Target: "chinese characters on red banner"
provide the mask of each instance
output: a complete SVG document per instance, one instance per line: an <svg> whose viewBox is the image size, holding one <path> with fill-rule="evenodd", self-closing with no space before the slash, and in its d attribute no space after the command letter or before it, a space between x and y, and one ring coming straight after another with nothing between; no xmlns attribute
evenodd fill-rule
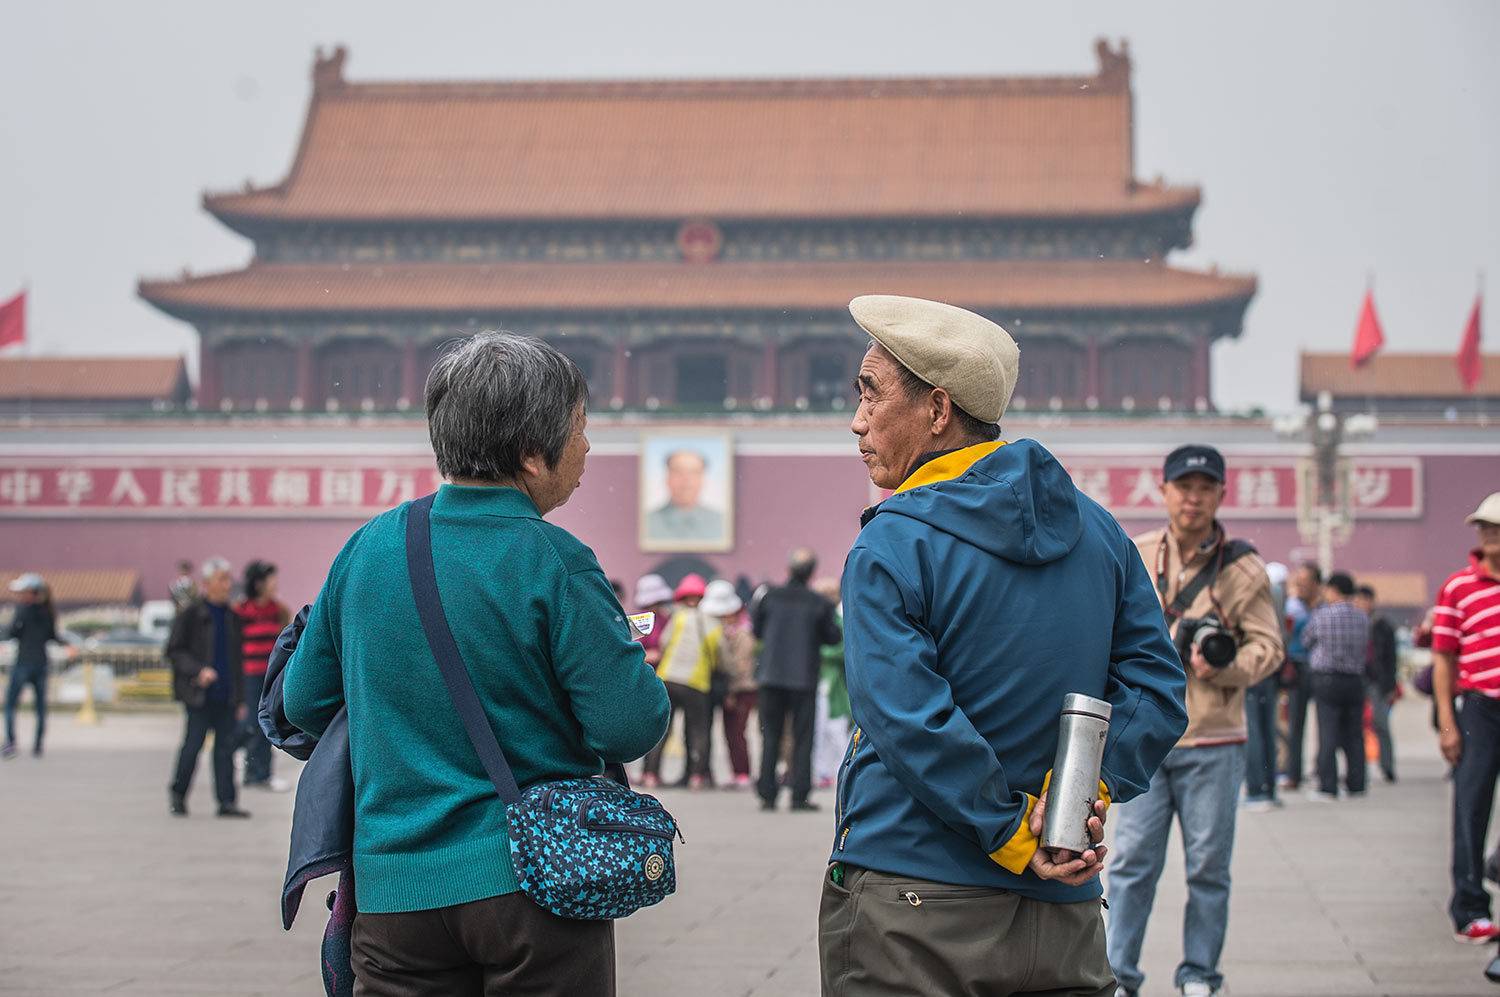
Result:
<svg viewBox="0 0 1500 997"><path fill-rule="evenodd" d="M1062 460L1078 488L1120 519L1161 519L1165 514L1160 492L1161 468L1159 460L1132 462L1118 459L1078 458ZM1225 499L1218 514L1225 519L1294 519L1298 506L1298 479L1296 458L1268 458L1257 461L1238 461L1229 469ZM1371 518L1421 518L1421 461L1414 458L1357 458L1353 464L1350 484L1355 515ZM890 493L872 494L872 501L878 501Z"/></svg>
<svg viewBox="0 0 1500 997"><path fill-rule="evenodd" d="M267 466L155 463L133 463L123 466L25 464L13 458L0 468L0 515L103 515L242 516L311 515L364 517L436 489L442 480L430 463L376 468L287 465Z"/></svg>

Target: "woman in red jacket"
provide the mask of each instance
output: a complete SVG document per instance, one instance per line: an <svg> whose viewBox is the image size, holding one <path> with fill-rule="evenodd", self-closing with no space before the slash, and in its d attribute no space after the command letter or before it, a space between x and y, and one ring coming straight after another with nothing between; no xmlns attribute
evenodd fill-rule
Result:
<svg viewBox="0 0 1500 997"><path fill-rule="evenodd" d="M245 765L242 784L244 788L258 788L281 792L290 788L290 784L271 774L271 747L259 725L258 710L268 659L278 637L291 618L287 608L276 599L277 571L275 564L254 559L245 568L242 599L234 607L242 622L246 716L238 744L245 749Z"/></svg>

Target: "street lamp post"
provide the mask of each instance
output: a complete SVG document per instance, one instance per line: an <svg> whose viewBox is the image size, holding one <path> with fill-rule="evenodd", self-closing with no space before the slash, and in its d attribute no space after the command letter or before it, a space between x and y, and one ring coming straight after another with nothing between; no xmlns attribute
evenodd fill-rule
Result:
<svg viewBox="0 0 1500 997"><path fill-rule="evenodd" d="M1305 540L1316 540L1319 563L1325 573L1333 568L1334 545L1347 543L1352 533L1355 517L1349 461L1339 453L1341 445L1349 439L1372 435L1379 426L1375 415L1361 413L1342 416L1333 411L1331 393L1319 393L1316 411L1283 418L1273 422L1273 429L1279 436L1306 439L1310 450L1300 458L1298 472L1298 526Z"/></svg>

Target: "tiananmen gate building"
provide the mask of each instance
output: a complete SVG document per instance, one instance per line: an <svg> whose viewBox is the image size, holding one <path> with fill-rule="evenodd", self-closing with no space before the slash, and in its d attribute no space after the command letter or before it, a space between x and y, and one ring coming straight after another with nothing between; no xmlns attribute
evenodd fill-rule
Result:
<svg viewBox="0 0 1500 997"><path fill-rule="evenodd" d="M254 262L234 272L141 282L142 298L197 328L201 343L200 408L240 410L395 410L418 406L425 375L446 340L489 327L540 336L569 354L588 375L595 409L825 409L845 406L867 340L849 320L845 303L863 292L911 294L960 304L1001 322L1020 342L1024 367L1017 407L1209 410L1211 344L1239 332L1255 279L1171 267L1166 256L1190 243L1199 189L1140 181L1133 173L1133 110L1128 53L1100 43L1095 76L1027 78L691 80L663 82L356 83L345 80L343 49L315 62L312 101L290 172L278 185L204 196L204 209L254 243Z"/></svg>

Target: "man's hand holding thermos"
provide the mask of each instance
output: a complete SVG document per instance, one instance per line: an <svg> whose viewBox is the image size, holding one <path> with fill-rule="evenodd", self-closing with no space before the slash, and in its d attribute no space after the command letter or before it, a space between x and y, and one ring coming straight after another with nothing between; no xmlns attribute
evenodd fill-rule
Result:
<svg viewBox="0 0 1500 997"><path fill-rule="evenodd" d="M1108 723L1112 708L1108 702L1079 694L1065 695L1060 720L1060 736L1050 781L1033 809L1029 829L1039 837L1039 847L1028 865L1038 877L1078 886L1100 874L1107 849L1101 845L1107 802L1098 798L1103 749L1108 736ZM1054 811L1048 820L1048 796L1054 801Z"/></svg>

